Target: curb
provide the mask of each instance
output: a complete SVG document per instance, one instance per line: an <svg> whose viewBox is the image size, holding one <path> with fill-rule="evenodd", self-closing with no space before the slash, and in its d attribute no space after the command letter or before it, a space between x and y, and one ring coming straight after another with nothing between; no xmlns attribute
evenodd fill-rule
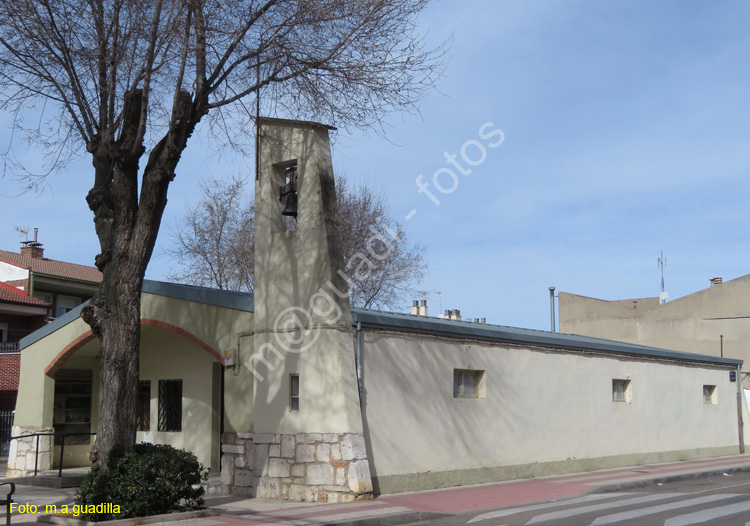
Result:
<svg viewBox="0 0 750 526"><path fill-rule="evenodd" d="M692 472L675 475L658 476L658 474L654 477L635 481L606 484L591 488L578 494L552 500L562 501L590 494L611 492L684 480L695 479L703 477L720 476L726 473L750 472L750 465L739 466ZM322 523L315 526L394 526L434 520L461 515L457 514L413 511L360 519L347 520L338 522L334 521ZM545 502L548 500L542 500L537 502ZM516 505L506 506L510 508Z"/></svg>
<svg viewBox="0 0 750 526"><path fill-rule="evenodd" d="M653 485L712 476L719 476L725 473L746 472L750 472L750 464L743 466L730 467L722 469L720 468L704 471L700 471L673 475L662 476L634 481L608 484L603 484L592 491L585 493L604 493Z"/></svg>
<svg viewBox="0 0 750 526"><path fill-rule="evenodd" d="M37 517L37 522L42 523L63 525L66 526L92 526L96 525L119 526L133 526L193 519L214 516L219 514L213 510L207 509L203 510L140 517L100 522L92 522L52 515L42 515Z"/></svg>
<svg viewBox="0 0 750 526"><path fill-rule="evenodd" d="M433 512L424 512L416 511L394 513L385 515L340 521L333 521L321 523L316 523L316 526L394 526L435 520L447 517L451 517L456 515Z"/></svg>

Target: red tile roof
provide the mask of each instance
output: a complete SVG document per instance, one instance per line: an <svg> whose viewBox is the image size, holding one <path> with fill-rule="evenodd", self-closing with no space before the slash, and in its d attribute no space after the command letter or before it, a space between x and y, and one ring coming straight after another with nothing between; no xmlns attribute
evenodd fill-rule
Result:
<svg viewBox="0 0 750 526"><path fill-rule="evenodd" d="M51 276L95 283L101 282L102 278L101 272L94 267L59 261L45 258L43 259L33 258L4 250L0 250L0 260L25 269L31 267L32 272Z"/></svg>
<svg viewBox="0 0 750 526"><path fill-rule="evenodd" d="M20 305L35 306L49 308L50 304L41 300L29 296L27 292L2 282L0 282L0 302Z"/></svg>

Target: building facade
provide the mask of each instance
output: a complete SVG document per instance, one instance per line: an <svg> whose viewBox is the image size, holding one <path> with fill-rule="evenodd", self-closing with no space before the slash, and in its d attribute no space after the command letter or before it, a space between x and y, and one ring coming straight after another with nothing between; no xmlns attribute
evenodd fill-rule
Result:
<svg viewBox="0 0 750 526"><path fill-rule="evenodd" d="M377 265L377 253L361 253L342 261L328 127L314 123L261 119L260 169L256 182L256 224L255 295L146 281L142 293L138 440L171 444L194 451L202 463L220 471L223 491L268 498L336 502L371 498L373 494L443 487L662 461L729 455L743 451L748 440L744 422L749 422L746 403L738 395L742 361L602 339L427 317L425 311L401 314L351 308L343 268ZM42 465L85 465L97 426L98 342L80 316L80 305L21 341L21 374L15 436L54 431L81 442L65 445L46 440L37 448L33 437L12 441L8 474L25 476L40 458ZM296 212L296 229L284 214Z"/></svg>
<svg viewBox="0 0 750 526"><path fill-rule="evenodd" d="M35 241L25 241L19 253L4 250L0 250L0 281L24 291L29 295L50 304L48 311L49 318L54 319L66 313L93 296L102 280L102 274L94 267L45 258L43 245L37 241L35 233Z"/></svg>
<svg viewBox="0 0 750 526"><path fill-rule="evenodd" d="M44 247L37 240L36 228L34 240L24 242L19 253L0 250L0 411L12 411L15 407L19 377L20 358L19 343L22 338L45 325L48 321L64 314L93 296L101 279L101 274L96 268L44 258Z"/></svg>
<svg viewBox="0 0 750 526"><path fill-rule="evenodd" d="M750 359L750 274L726 282L719 278L711 278L709 288L661 304L657 297L607 301L563 292L559 292L559 320L561 332L585 335L693 353L734 358L746 361ZM744 374L743 385L750 388L750 379Z"/></svg>
<svg viewBox="0 0 750 526"><path fill-rule="evenodd" d="M13 411L15 407L19 377L20 363L20 350L19 343L22 338L47 324L47 315L50 305L44 301L31 297L24 291L0 282L0 411Z"/></svg>

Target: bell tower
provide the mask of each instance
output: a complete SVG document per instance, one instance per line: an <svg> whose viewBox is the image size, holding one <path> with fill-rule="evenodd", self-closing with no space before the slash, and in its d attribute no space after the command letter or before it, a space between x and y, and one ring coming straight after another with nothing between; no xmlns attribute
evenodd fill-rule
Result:
<svg viewBox="0 0 750 526"><path fill-rule="evenodd" d="M244 364L255 377L254 390L253 433L256 459L267 454L262 474L257 484L257 496L298 500L342 501L371 497L372 487L365 448L355 361L354 332L343 263L329 134L331 127L316 123L263 118L259 122L259 146L260 158L255 195L255 301L253 354Z"/></svg>

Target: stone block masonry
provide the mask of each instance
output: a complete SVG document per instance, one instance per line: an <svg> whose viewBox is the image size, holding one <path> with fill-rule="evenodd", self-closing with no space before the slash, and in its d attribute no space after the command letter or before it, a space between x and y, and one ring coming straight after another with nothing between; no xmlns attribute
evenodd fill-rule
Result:
<svg viewBox="0 0 750 526"><path fill-rule="evenodd" d="M359 434L327 434L317 433L283 434L223 433L222 441L221 482L228 493L258 497L300 501L332 502L332 503L371 499L373 490L365 446L364 437Z"/></svg>
<svg viewBox="0 0 750 526"><path fill-rule="evenodd" d="M7 477L21 477L34 475L35 464L39 471L52 469L52 436L38 436L40 437L30 436L11 441L8 459ZM13 437L28 435L35 433L52 433L53 429L35 428L27 428L13 425L12 432ZM37 443L40 449L37 456Z"/></svg>

